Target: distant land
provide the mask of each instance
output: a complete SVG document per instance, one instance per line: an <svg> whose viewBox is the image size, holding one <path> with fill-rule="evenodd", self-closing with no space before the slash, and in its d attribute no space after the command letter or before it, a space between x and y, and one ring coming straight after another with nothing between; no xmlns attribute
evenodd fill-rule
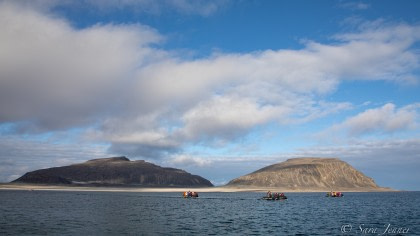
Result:
<svg viewBox="0 0 420 236"><path fill-rule="evenodd" d="M113 157L109 158L95 159L78 164L67 166L36 170L25 174L11 183L38 184L57 185L96 186L102 187L107 186L159 187L210 187L214 185L208 180L197 175L193 175L183 170L172 168L164 168L142 160L132 161L125 157Z"/></svg>
<svg viewBox="0 0 420 236"><path fill-rule="evenodd" d="M372 178L368 177L351 166L347 163L337 158L294 158L286 161L268 166L251 173L232 180L226 185L227 187L246 188L263 188L261 187L282 189L294 191L384 191L389 191L392 189L379 187Z"/></svg>
<svg viewBox="0 0 420 236"><path fill-rule="evenodd" d="M114 157L110 158L94 159L83 163L60 167L56 167L29 172L8 184L0 184L0 189L45 190L69 190L92 191L123 191L146 192L177 192L191 190L206 192L268 191L297 192L353 191L358 192L383 191L395 191L389 188L379 187L372 178L366 176L347 163L337 158L296 158L268 166L251 173L232 180L225 186L214 187L210 181L197 175L193 175L185 171L173 168L164 168L142 160L132 161L125 157Z"/></svg>

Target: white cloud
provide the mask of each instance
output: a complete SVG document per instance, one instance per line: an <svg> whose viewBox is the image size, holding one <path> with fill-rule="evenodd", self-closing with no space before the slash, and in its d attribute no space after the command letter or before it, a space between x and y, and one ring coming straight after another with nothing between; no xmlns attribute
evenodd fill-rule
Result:
<svg viewBox="0 0 420 236"><path fill-rule="evenodd" d="M170 157L166 162L171 165L180 166L191 166L206 167L210 166L213 162L210 160L204 158L196 157L190 155L184 154L178 154Z"/></svg>
<svg viewBox="0 0 420 236"><path fill-rule="evenodd" d="M332 146L325 146L307 147L297 150L294 155L303 156L337 157L348 159L353 158L367 159L380 162L385 160L390 161L420 161L420 139L386 139L384 140L359 140L357 141L353 140L344 145ZM394 158L398 157L398 159Z"/></svg>
<svg viewBox="0 0 420 236"><path fill-rule="evenodd" d="M124 90L125 78L129 72L148 63L160 53L156 50L152 50L146 45L160 41L160 36L151 29L140 25L98 25L82 30L75 30L64 20L48 17L31 10L19 8L13 5L2 3L0 7L0 23L2 31L0 38L0 105L0 122L7 122L25 121L30 120L36 123L37 128L44 130L66 128L89 123L106 109L114 108Z"/></svg>
<svg viewBox="0 0 420 236"><path fill-rule="evenodd" d="M218 0L214 1L198 0L169 0L165 2L167 3L166 4L172 5L176 10L182 13L193 14L198 14L204 16L208 16L216 12L222 8L229 4L230 0Z"/></svg>
<svg viewBox="0 0 420 236"><path fill-rule="evenodd" d="M384 134L390 134L402 131L413 130L418 126L418 109L420 108L420 104L415 103L398 109L394 104L389 103L378 108L368 109L352 117L348 118L340 124L336 124L327 130L322 132L322 137L329 136L334 132L335 137L344 131L349 137L375 133Z"/></svg>
<svg viewBox="0 0 420 236"><path fill-rule="evenodd" d="M353 10L365 10L371 7L370 6L370 5L366 3L362 2L356 2L344 1L339 4L339 7L344 8L350 9Z"/></svg>
<svg viewBox="0 0 420 236"><path fill-rule="evenodd" d="M269 105L260 106L257 102L247 99L236 97L219 97L217 96L212 99L198 105L185 113L182 119L185 125L181 131L180 135L188 140L193 140L210 139L216 137L223 138L229 140L234 138L242 132L246 131L254 127L265 123L274 119L278 119L290 112L288 107L277 107Z"/></svg>

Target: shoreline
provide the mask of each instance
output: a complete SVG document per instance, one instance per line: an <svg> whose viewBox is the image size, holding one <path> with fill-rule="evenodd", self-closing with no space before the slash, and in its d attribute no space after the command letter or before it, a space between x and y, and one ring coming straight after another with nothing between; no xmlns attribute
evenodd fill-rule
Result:
<svg viewBox="0 0 420 236"><path fill-rule="evenodd" d="M275 192L298 193L324 192L329 192L330 190L320 189L290 189L282 188L245 186L237 187L226 186L206 187L145 187L125 186L117 187L77 186L48 185L22 184L0 183L0 190L11 190L34 191L83 191L106 192L182 192L186 191L203 192L265 192L270 191ZM369 189L369 188L338 188L332 190L337 192L400 192L400 190L395 190L388 188Z"/></svg>

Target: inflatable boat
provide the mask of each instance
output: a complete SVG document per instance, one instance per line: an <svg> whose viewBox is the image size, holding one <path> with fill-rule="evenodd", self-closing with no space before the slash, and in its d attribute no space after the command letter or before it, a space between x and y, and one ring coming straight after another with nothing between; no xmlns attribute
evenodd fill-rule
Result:
<svg viewBox="0 0 420 236"><path fill-rule="evenodd" d="M279 196L277 197L264 197L260 199L265 200L272 201L277 200L285 200L288 198L285 196Z"/></svg>

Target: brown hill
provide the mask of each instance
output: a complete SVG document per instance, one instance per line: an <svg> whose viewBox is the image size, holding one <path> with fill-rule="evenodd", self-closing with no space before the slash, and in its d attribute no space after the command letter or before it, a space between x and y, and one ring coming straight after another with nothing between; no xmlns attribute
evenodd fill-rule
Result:
<svg viewBox="0 0 420 236"><path fill-rule="evenodd" d="M268 166L249 174L235 179L229 182L226 186L237 187L268 187L295 190L316 190L325 191L341 189L342 190L370 190L381 189L376 184L373 179L366 176L345 162L335 158L297 158L291 159L284 162Z"/></svg>
<svg viewBox="0 0 420 236"><path fill-rule="evenodd" d="M182 170L173 168L164 168L142 160L136 161L131 161L125 157L111 157L113 158L94 159L83 163L66 166L38 170L27 173L12 182L19 183L48 184L97 185L129 185L153 187L166 187L170 186L187 187L187 186L196 187L213 186L211 182L199 176L191 174Z"/></svg>

